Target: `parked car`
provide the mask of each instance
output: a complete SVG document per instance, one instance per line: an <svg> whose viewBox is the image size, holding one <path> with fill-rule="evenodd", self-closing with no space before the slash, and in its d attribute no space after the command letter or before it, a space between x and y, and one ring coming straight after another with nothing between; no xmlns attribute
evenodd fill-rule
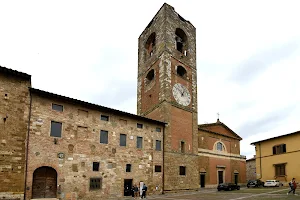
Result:
<svg viewBox="0 0 300 200"><path fill-rule="evenodd" d="M227 190L229 191L233 190L237 189L235 190L240 190L240 186L236 184L232 183L222 183L218 185L217 190L219 191L223 190Z"/></svg>
<svg viewBox="0 0 300 200"><path fill-rule="evenodd" d="M265 187L278 187L284 185L281 183L277 180L266 180L264 184Z"/></svg>
<svg viewBox="0 0 300 200"><path fill-rule="evenodd" d="M258 180L249 180L247 184L248 189L250 187L257 187L264 186L264 182L260 181L262 180L256 179Z"/></svg>

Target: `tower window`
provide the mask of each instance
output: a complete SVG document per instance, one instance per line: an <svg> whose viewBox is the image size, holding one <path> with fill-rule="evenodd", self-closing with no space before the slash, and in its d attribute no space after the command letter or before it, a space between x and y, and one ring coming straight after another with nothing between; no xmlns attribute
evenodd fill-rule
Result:
<svg viewBox="0 0 300 200"><path fill-rule="evenodd" d="M155 73L154 69L151 69L146 76L145 83L145 85L147 85L153 81L154 79Z"/></svg>
<svg viewBox="0 0 300 200"><path fill-rule="evenodd" d="M93 171L99 171L100 163L98 162L93 162Z"/></svg>
<svg viewBox="0 0 300 200"><path fill-rule="evenodd" d="M186 175L186 167L184 166L180 166L179 173L181 175Z"/></svg>
<svg viewBox="0 0 300 200"><path fill-rule="evenodd" d="M187 72L185 68L181 66L177 66L177 75L182 76L180 77L186 78L187 74Z"/></svg>
<svg viewBox="0 0 300 200"><path fill-rule="evenodd" d="M177 28L175 32L176 38L175 36L176 48L177 50L185 55L186 55L187 43L186 45L187 37L185 33L182 29L178 28Z"/></svg>
<svg viewBox="0 0 300 200"><path fill-rule="evenodd" d="M147 54L150 56L152 56L154 52L155 43L156 41L155 42L156 38L156 33L154 32L148 37L145 47L147 51Z"/></svg>
<svg viewBox="0 0 300 200"><path fill-rule="evenodd" d="M185 151L185 142L183 141L181 141L180 145L181 149L181 153L184 153Z"/></svg>

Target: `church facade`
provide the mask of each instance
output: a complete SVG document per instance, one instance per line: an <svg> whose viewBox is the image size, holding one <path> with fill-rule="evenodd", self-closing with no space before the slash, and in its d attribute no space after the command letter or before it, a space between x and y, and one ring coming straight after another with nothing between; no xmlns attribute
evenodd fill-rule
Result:
<svg viewBox="0 0 300 200"><path fill-rule="evenodd" d="M117 198L130 195L130 189L134 184L139 185L146 183L148 187L148 194L161 194L166 191L183 190L196 190L202 187L214 187L221 182L234 182L241 184L246 183L246 158L240 155L240 137L218 119L217 123L198 125L196 47L196 28L176 12L172 6L164 4L139 37L137 104L137 115L132 114L44 91L32 88L30 75L0 66L0 92L3 100L0 106L1 127L0 164L0 174L1 180L0 197L19 199L54 198L63 199L100 199Z"/></svg>

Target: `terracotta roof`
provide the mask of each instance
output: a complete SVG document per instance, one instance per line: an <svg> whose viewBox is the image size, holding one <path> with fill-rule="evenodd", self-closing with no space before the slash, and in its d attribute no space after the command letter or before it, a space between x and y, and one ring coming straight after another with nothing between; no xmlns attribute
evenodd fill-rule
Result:
<svg viewBox="0 0 300 200"><path fill-rule="evenodd" d="M0 67L0 73L3 73L15 76L26 79L31 79L31 75L21 72L8 68L1 66Z"/></svg>
<svg viewBox="0 0 300 200"><path fill-rule="evenodd" d="M254 157L249 159L245 160L248 161L256 160L256 158Z"/></svg>
<svg viewBox="0 0 300 200"><path fill-rule="evenodd" d="M260 143L266 141L273 140L274 139L283 137L291 135L300 133L300 131L296 131L296 132L289 133L284 135L274 137L262 140L251 143L251 145L255 145L256 143Z"/></svg>
<svg viewBox="0 0 300 200"><path fill-rule="evenodd" d="M240 140L242 140L242 138L227 126L218 119L217 122L213 123L201 124L198 125L198 129L204 131L205 131L209 132L209 131L208 131L205 129L204 129L205 127L216 126L220 125L222 126L234 135L234 136L236 136L231 138L236 138ZM227 136L221 133L217 133L224 136ZM211 133L215 133L217 132L210 131L210 132L213 132ZM229 135L228 137L230 137Z"/></svg>
<svg viewBox="0 0 300 200"><path fill-rule="evenodd" d="M30 88L30 92L38 95L43 97L57 99L74 104L78 104L89 108L92 109L99 110L112 113L115 113L119 115L123 115L134 118L140 120L146 121L152 123L156 123L162 125L168 124L167 123L155 120L137 115L114 109L87 102L60 95L37 89L33 88Z"/></svg>

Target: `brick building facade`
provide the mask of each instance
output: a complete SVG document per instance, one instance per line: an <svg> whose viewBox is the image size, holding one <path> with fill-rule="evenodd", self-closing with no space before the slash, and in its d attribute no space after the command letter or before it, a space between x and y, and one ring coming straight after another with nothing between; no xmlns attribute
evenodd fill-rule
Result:
<svg viewBox="0 0 300 200"><path fill-rule="evenodd" d="M32 88L29 75L0 66L0 90L3 100L0 106L1 127L1 142L0 169L1 185L8 184L13 187L1 187L0 197L11 197L30 199L50 197L64 199L99 199L118 198L129 194L128 188L134 184L147 183L149 194L160 194L164 191L197 189L201 187L215 187L220 181L244 183L246 179L246 159L240 155L240 137L221 122L197 126L197 79L196 56L196 28L182 17L169 4L164 4L143 32L139 38L139 47L137 101L137 115L132 114Z"/></svg>

